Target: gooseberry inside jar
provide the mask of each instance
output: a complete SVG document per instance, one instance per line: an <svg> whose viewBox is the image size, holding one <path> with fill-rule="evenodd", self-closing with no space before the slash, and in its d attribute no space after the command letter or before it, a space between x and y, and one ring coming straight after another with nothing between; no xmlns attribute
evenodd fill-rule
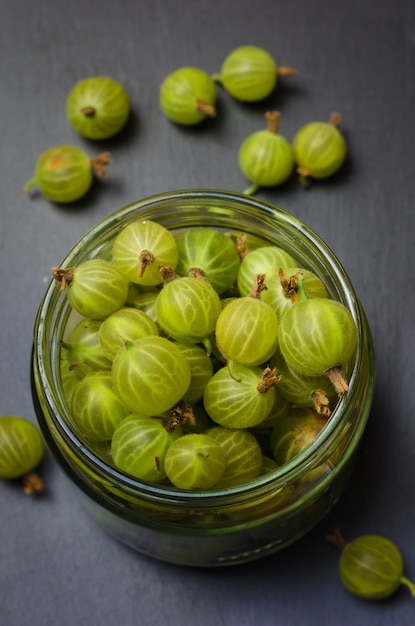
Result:
<svg viewBox="0 0 415 626"><path fill-rule="evenodd" d="M51 282L41 303L35 325L33 365L33 398L41 427L50 448L79 493L89 513L112 534L139 551L166 561L197 566L228 565L249 561L282 549L302 536L320 521L343 493L351 473L354 457L368 417L373 396L374 372L372 345L367 321L355 291L337 258L316 233L286 212L265 202L241 194L201 189L168 193L143 200L118 211L95 226L69 251L59 266L75 267L88 258L111 259L113 242L122 229L137 220L153 220L167 228L176 237L192 228L210 227L233 238L242 256L261 246L278 246L293 258L297 267L313 271L323 282L330 298L339 302L349 310L357 329L357 351L345 368L349 383L349 392L336 400L326 424L307 448L283 464L266 461L273 456L268 448L270 431L256 423L252 431L262 447L264 462L255 477L244 483L224 488L185 489L172 485L165 478L156 483L139 479L116 467L112 460L110 445L92 443L82 435L73 420L60 375L60 342L80 318L73 311L59 286ZM325 472L309 473L321 465ZM303 480L305 474L315 476L315 480ZM170 420L172 416L158 415L158 418Z"/></svg>

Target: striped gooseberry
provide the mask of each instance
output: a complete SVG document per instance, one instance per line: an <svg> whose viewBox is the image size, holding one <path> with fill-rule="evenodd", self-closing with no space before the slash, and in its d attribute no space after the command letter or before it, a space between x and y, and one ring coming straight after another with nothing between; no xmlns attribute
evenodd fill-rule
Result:
<svg viewBox="0 0 415 626"><path fill-rule="evenodd" d="M173 342L163 337L149 335L132 342L127 342L123 348L117 352L114 358L112 370L112 377L115 390L126 405L135 413L146 415L156 415L170 409L182 399L189 386L191 378L191 370L188 362L179 349Z"/></svg>
<svg viewBox="0 0 415 626"><path fill-rule="evenodd" d="M234 362L247 366L255 366L266 362L274 353L278 346L278 318L270 306L261 300L260 294L264 287L264 275L258 275L250 295L233 299L221 311L217 320L215 331L215 338L218 349L226 360L230 363Z"/></svg>
<svg viewBox="0 0 415 626"><path fill-rule="evenodd" d="M277 85L278 77L282 75L292 75L297 73L294 69L286 67L278 67L270 53L258 46L246 45L234 49L225 59L218 74L214 74L214 79L221 84L230 95L239 100L248 102L261 101L272 93Z"/></svg>
<svg viewBox="0 0 415 626"><path fill-rule="evenodd" d="M61 285L62 291L66 291L71 306L84 317L95 319L103 319L124 305L128 294L129 285L127 280L121 273L114 264L107 260L95 258L86 260L74 268L53 268L52 275Z"/></svg>
<svg viewBox="0 0 415 626"><path fill-rule="evenodd" d="M247 137L240 146L238 154L238 161L241 171L252 184L244 193L250 195L255 194L259 186L277 186L286 181L292 173L294 168L294 159L291 145L286 138L279 134L280 113L276 111L270 111L265 114L268 125L267 129L254 132Z"/></svg>
<svg viewBox="0 0 415 626"><path fill-rule="evenodd" d="M31 493L37 491L42 491L44 487L43 482L34 470L40 463L43 458L45 446L41 433L33 423L26 419L15 415L0 416L0 478L5 479L11 479L22 478L24 486L25 493Z"/></svg>
<svg viewBox="0 0 415 626"><path fill-rule="evenodd" d="M404 576L404 566L402 554L397 546L391 541L383 536L371 534L361 536L349 542L345 540L338 528L326 538L342 550L339 563L339 573L342 583L349 592L361 598L371 600L380 600L391 596L402 584L408 587L413 597L415 597L415 584Z"/></svg>
<svg viewBox="0 0 415 626"><path fill-rule="evenodd" d="M111 442L111 454L116 467L138 479L150 482L158 482L166 477L164 462L167 451L171 444L181 435L180 427L169 431L164 428L162 421L155 416L145 416L137 414L130 414L121 421L114 432Z"/></svg>
<svg viewBox="0 0 415 626"><path fill-rule="evenodd" d="M171 120L176 123L184 125L193 125L199 123L208 117L215 117L217 113L215 107L217 96L216 87L214 82L210 76L202 69L195 67L182 67L169 74L163 81L160 87L159 98L161 108L164 114Z"/></svg>
<svg viewBox="0 0 415 626"><path fill-rule="evenodd" d="M103 351L100 341L100 328L103 320L83 318L73 327L67 339L61 341L61 345L64 350L64 357L68 362L70 367L75 373L80 379L85 375L85 371L97 371L110 370L112 362Z"/></svg>
<svg viewBox="0 0 415 626"><path fill-rule="evenodd" d="M188 490L210 489L219 481L224 473L226 465L225 454L217 441L204 433L190 433L178 438L168 448L165 458L165 469L167 476L173 485L178 488Z"/></svg>
<svg viewBox="0 0 415 626"><path fill-rule="evenodd" d="M180 277L169 267L161 267L160 271L164 279L164 284L159 294L156 304L156 314L158 323L166 334L177 341L187 343L197 343L208 340L209 335L213 332L221 309L221 305L219 296L210 283L202 278L188 276Z"/></svg>
<svg viewBox="0 0 415 626"><path fill-rule="evenodd" d="M243 258L238 271L237 280L237 285L239 292L242 296L248 295L252 290L252 286L257 275L260 274L265 274L267 286L268 288L268 281L272 276L277 275L280 267L292 267L296 265L292 255L279 246L267 245L250 250Z"/></svg>
<svg viewBox="0 0 415 626"><path fill-rule="evenodd" d="M280 319L284 312L300 299L320 297L328 299L329 295L325 286L321 279L313 272L306 269L291 267L280 267L278 272L267 276L266 281L267 289L262 294L262 300L271 306ZM305 292L304 296L301 295Z"/></svg>
<svg viewBox="0 0 415 626"><path fill-rule="evenodd" d="M230 237L223 233L207 227L197 227L188 229L176 237L176 242L179 254L179 259L175 271L179 276L190 275L200 276L207 279L218 294L222 294L234 284L240 264L240 257L233 241Z"/></svg>
<svg viewBox="0 0 415 626"><path fill-rule="evenodd" d="M122 348L127 341L133 341L147 335L159 335L158 327L154 320L141 310L129 307L122 307L110 315L101 323L99 331L99 340L101 348L105 355L112 361L118 350Z"/></svg>
<svg viewBox="0 0 415 626"><path fill-rule="evenodd" d="M235 429L216 426L206 431L206 434L213 438L221 447L225 455L226 467L221 479L216 483L215 488L221 489L239 485L246 483L260 475L263 462L263 455L259 444L254 435L246 429Z"/></svg>
<svg viewBox="0 0 415 626"><path fill-rule="evenodd" d="M297 168L302 184L306 185L309 177L320 179L329 177L338 171L342 165L346 157L347 149L346 141L338 126L340 122L340 113L332 113L329 122L312 122L307 124L298 130L293 140L292 145Z"/></svg>
<svg viewBox="0 0 415 626"><path fill-rule="evenodd" d="M349 310L341 303L332 299L314 298L300 301L286 311L279 321L279 346L282 354L288 365L301 374L308 376L319 376L325 374L330 378L339 396L343 396L348 390L348 385L341 370L355 353L357 342L357 331L355 322Z"/></svg>
<svg viewBox="0 0 415 626"><path fill-rule="evenodd" d="M113 261L123 275L133 283L145 286L154 286L162 283L163 279L158 269L160 265L168 265L174 269L178 260L178 251L174 237L166 227L152 220L137 220L126 225L115 238L112 251Z"/></svg>
<svg viewBox="0 0 415 626"><path fill-rule="evenodd" d="M84 196L91 187L95 173L99 177L103 179L106 175L105 165L110 164L110 154L107 152L91 159L84 151L77 147L68 145L60 145L48 149L39 156L36 163L34 177L28 181L24 187L24 191L28 193L36 186L42 195L53 202L60 203L69 203L77 200Z"/></svg>
<svg viewBox="0 0 415 626"><path fill-rule="evenodd" d="M78 384L71 396L70 406L73 419L83 436L92 441L106 441L110 440L118 424L129 413L129 409L116 393L113 388L111 371L88 373Z"/></svg>
<svg viewBox="0 0 415 626"><path fill-rule="evenodd" d="M107 139L118 133L124 126L130 114L130 103L127 93L120 83L107 76L93 76L81 80L74 85L67 96L66 105L66 114L70 123L77 132L83 136L95 140Z"/></svg>
<svg viewBox="0 0 415 626"><path fill-rule="evenodd" d="M228 367L225 366L216 371L207 384L205 388L203 400L205 410L209 416L216 424L224 427L237 429L254 427L266 419L272 409L274 401L274 385L278 382L278 378L273 371L268 368L251 367L235 364L231 377Z"/></svg>

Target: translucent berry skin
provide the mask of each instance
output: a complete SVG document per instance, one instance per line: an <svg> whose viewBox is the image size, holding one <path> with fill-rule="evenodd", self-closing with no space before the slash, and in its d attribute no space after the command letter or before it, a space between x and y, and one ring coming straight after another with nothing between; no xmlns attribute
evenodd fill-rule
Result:
<svg viewBox="0 0 415 626"><path fill-rule="evenodd" d="M309 376L318 376L323 374L331 368L345 365L355 352L357 343L357 331L355 323L351 314L345 306L335 300L316 298L300 301L285 312L280 321L279 328L279 346L282 354L288 365L302 374Z"/></svg>
<svg viewBox="0 0 415 626"><path fill-rule="evenodd" d="M43 458L45 446L40 432L35 425L22 417L14 416L0 416L0 478L7 479L19 478L27 474L37 467Z"/></svg>
<svg viewBox="0 0 415 626"><path fill-rule="evenodd" d="M272 57L268 52L261 48L256 46L242 46L231 52L226 58L222 65L219 78L227 92L235 98L239 100L249 102L258 101L263 99L270 95L276 86L278 77L276 65Z"/></svg>
<svg viewBox="0 0 415 626"><path fill-rule="evenodd" d="M84 378L86 371L99 371L110 370L112 363L102 349L100 341L100 328L103 320L84 318L78 322L72 330L67 340L63 344L64 356L73 368L73 371L78 378Z"/></svg>
<svg viewBox="0 0 415 626"><path fill-rule="evenodd" d="M181 436L181 431L179 427L169 432L164 428L162 421L154 417L130 414L117 427L112 438L111 447L112 458L116 466L123 471L141 480L152 482L158 482L166 477L164 466L165 455L171 443Z"/></svg>
<svg viewBox="0 0 415 626"><path fill-rule="evenodd" d="M375 535L367 535L358 538L346 544L342 551L339 564L339 573L343 584L350 592L359 597L372 600L383 599L393 594L400 585L404 567L402 556L395 544L383 537Z"/></svg>
<svg viewBox="0 0 415 626"><path fill-rule="evenodd" d="M220 479L225 471L226 463L225 455L220 445L212 438L205 434L194 433L196 434L187 434L173 442L166 453L165 462L165 468L168 478L177 488L187 490L203 490L212 488Z"/></svg>
<svg viewBox="0 0 415 626"><path fill-rule="evenodd" d="M223 476L215 485L218 489L240 485L248 482L259 476L262 468L263 460L261 448L254 435L247 430L241 429L231 429L218 426L210 429L205 433L217 441L225 454L226 466Z"/></svg>
<svg viewBox="0 0 415 626"><path fill-rule="evenodd" d="M148 335L159 335L158 327L154 320L141 310L127 307L122 307L106 318L101 324L99 332L99 339L101 348L109 360L112 361L118 351L128 341L133 341Z"/></svg>
<svg viewBox="0 0 415 626"><path fill-rule="evenodd" d="M240 264L240 258L236 248L231 238L220 232L209 228L199 227L190 229L178 235L176 241L179 253L179 259L176 269L176 273L181 276L188 275L191 270L196 269L203 271L203 276L207 279L218 294L222 294L234 284Z"/></svg>
<svg viewBox="0 0 415 626"><path fill-rule="evenodd" d="M238 154L238 163L241 170L248 180L260 186L275 186L281 184L287 180L293 172L294 166L294 159L291 144L281 135L264 130L253 133L247 137L241 145Z"/></svg>
<svg viewBox="0 0 415 626"><path fill-rule="evenodd" d="M122 350L118 351L113 361L112 376L114 388L120 397L130 408L134 412L145 415L154 415L162 413L177 404L183 397L189 386L191 378L191 371L188 362L174 343L164 337L154 336L147 336L126 345Z"/></svg>
<svg viewBox="0 0 415 626"><path fill-rule="evenodd" d="M279 267L295 266L294 258L288 252L277 246L262 246L251 251L243 258L238 271L237 282L238 290L242 296L246 296L251 293L255 278L259 274L265 274L265 284L272 275L278 276Z"/></svg>
<svg viewBox="0 0 415 626"><path fill-rule="evenodd" d="M130 101L124 88L115 80L106 76L94 76L79 81L69 92L66 103L66 114L70 123L78 133L90 139L97 140L106 139L118 133L124 126L130 114Z"/></svg>
<svg viewBox="0 0 415 626"><path fill-rule="evenodd" d="M82 435L93 441L106 441L110 440L117 426L128 413L129 409L116 393L113 388L111 372L96 372L85 377L78 384L71 397L71 414Z"/></svg>
<svg viewBox="0 0 415 626"><path fill-rule="evenodd" d="M231 376L228 367L221 368L212 376L205 389L203 401L205 409L211 419L217 424L224 427L237 429L248 428L258 425L267 418L273 406L275 390L273 386L264 393L260 393L257 388L258 383L262 380L262 368L236 365L233 370L233 376Z"/></svg>
<svg viewBox="0 0 415 626"><path fill-rule="evenodd" d="M295 135L292 146L296 163L305 171L305 174L318 179L329 177L339 170L345 160L347 151L347 147L345 139L343 135L336 126L328 122L312 122L301 128Z"/></svg>
<svg viewBox="0 0 415 626"><path fill-rule="evenodd" d="M168 75L163 81L160 87L159 99L161 108L164 114L173 122L184 125L192 125L200 123L210 114L206 112L205 104L211 107L211 116L215 116L215 111L214 107L217 97L216 87L214 82L210 76L204 71L198 68L192 67L182 67Z"/></svg>
<svg viewBox="0 0 415 626"><path fill-rule="evenodd" d="M165 283L158 297L156 304L156 315L159 324L166 334L178 341L188 343L197 343L208 337L214 330L221 308L219 296L210 284L202 279L187 276L178 278Z"/></svg>
<svg viewBox="0 0 415 626"><path fill-rule="evenodd" d="M86 194L93 182L93 171L90 159L86 153L78 147L67 145L60 145L48 149L39 156L36 163L34 178L26 184L25 190L29 191L35 184L43 196L55 203L69 203L78 200Z"/></svg>
<svg viewBox="0 0 415 626"><path fill-rule="evenodd" d="M175 268L178 260L178 252L174 237L165 227L153 221L147 220L142 221L138 220L127 225L117 236L113 245L113 261L123 275L130 281L139 285L152 286L161 284L163 279L159 271L159 265ZM140 259L142 254L150 251L153 258L140 275L141 263Z"/></svg>
<svg viewBox="0 0 415 626"><path fill-rule="evenodd" d="M245 366L255 366L266 362L274 353L278 347L279 325L277 317L272 309L258 298L246 296L232 301L222 310L217 320L215 333L216 345L226 360L235 362Z"/></svg>
<svg viewBox="0 0 415 626"><path fill-rule="evenodd" d="M119 271L115 265L103 259L89 259L73 270L73 277L67 288L68 297L72 307L83 316L94 319L103 319L124 305L128 294L128 281Z"/></svg>
<svg viewBox="0 0 415 626"><path fill-rule="evenodd" d="M271 447L274 458L278 464L283 465L305 450L315 439L327 423L327 420L317 415L310 408L293 408L282 420L273 427L271 438Z"/></svg>

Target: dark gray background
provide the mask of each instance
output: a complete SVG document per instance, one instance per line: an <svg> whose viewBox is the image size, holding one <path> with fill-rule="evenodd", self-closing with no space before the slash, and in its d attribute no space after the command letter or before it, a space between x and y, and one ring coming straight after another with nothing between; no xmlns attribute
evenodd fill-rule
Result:
<svg viewBox="0 0 415 626"><path fill-rule="evenodd" d="M0 264L1 321L0 338L1 414L19 414L35 421L28 378L33 320L52 267L90 226L116 209L145 196L174 189L209 187L241 191L248 186L237 166L236 152L245 136L263 127L263 113L270 108L281 110L281 133L290 138L307 121L324 120L335 110L342 113L342 127L349 144L349 159L339 175L303 190L295 178L280 188L261 190L258 195L286 209L315 229L335 251L352 279L364 305L373 332L377 361L376 397L353 482L335 510L312 533L283 553L235 569L195 570L165 564L143 557L113 540L88 518L59 468L48 453L41 469L48 489L43 497L27 498L15 483L0 483L0 623L5 626L164 625L199 626L340 625L413 625L415 605L405 587L387 602L373 603L358 600L343 590L337 574L338 552L325 541L325 534L338 524L349 539L368 533L384 534L397 543L404 554L407 575L415 580L415 404L412 378L414 373L414 213L415 5L413 0L175 0L70 0L0 0L0 195L1 199ZM159 111L158 88L165 75L181 66L194 65L215 73L233 47L250 43L265 47L276 60L299 69L298 77L282 79L270 100L254 105L239 104L220 89L218 118L190 130L171 124ZM53 205L42 197L26 198L21 188L32 175L37 156L48 147L63 143L78 145L93 155L106 148L114 154L108 177L80 202L66 207ZM65 120L64 104L68 91L78 79L104 73L120 81L130 94L134 115L121 137L98 145L78 137Z"/></svg>

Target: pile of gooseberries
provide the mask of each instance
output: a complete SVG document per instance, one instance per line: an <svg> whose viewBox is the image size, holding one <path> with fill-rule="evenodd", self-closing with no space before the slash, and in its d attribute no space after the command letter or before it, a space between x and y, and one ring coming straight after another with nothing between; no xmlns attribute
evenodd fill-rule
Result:
<svg viewBox="0 0 415 626"><path fill-rule="evenodd" d="M114 237L107 258L89 258L75 267L53 267L53 276L68 300L72 312L60 346L62 384L73 426L84 441L118 469L138 479L183 490L223 489L247 483L287 462L305 450L324 428L334 407L348 391L348 377L356 350L357 330L350 312L343 304L330 298L322 280L309 268L299 268L294 257L282 247L235 232L226 232L202 226L173 233L157 221L136 219L120 229ZM335 450L330 461L307 473L305 481L318 480L329 470L337 455ZM268 279L273 293L266 301Z"/></svg>

